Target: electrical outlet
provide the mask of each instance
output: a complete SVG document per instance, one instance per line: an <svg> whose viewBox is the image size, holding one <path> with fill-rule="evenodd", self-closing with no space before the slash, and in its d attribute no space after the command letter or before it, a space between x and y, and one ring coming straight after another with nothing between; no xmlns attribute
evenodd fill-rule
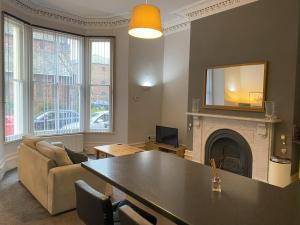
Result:
<svg viewBox="0 0 300 225"><path fill-rule="evenodd" d="M282 154L285 155L287 154L287 149L286 148L282 148L281 151Z"/></svg>
<svg viewBox="0 0 300 225"><path fill-rule="evenodd" d="M134 96L133 99L135 102L139 102L140 101L140 97L138 96Z"/></svg>

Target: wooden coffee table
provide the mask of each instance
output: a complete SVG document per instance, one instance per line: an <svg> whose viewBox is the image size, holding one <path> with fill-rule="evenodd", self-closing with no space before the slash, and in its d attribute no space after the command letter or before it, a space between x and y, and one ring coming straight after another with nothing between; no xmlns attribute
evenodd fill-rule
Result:
<svg viewBox="0 0 300 225"><path fill-rule="evenodd" d="M105 154L106 157L115 157L128 155L133 154L140 152L143 152L143 150L139 148L131 146L124 144L111 144L113 145L109 145L97 146L93 148L96 150L96 158L99 159L100 157L100 153Z"/></svg>

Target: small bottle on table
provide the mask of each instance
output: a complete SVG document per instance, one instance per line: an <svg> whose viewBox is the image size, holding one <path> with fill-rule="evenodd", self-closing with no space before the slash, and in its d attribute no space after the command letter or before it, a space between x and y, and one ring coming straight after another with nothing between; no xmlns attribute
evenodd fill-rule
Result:
<svg viewBox="0 0 300 225"><path fill-rule="evenodd" d="M216 166L215 160L213 159L211 159L211 165L213 172L213 176L214 174L212 181L212 191L215 192L221 192L221 181L218 170Z"/></svg>

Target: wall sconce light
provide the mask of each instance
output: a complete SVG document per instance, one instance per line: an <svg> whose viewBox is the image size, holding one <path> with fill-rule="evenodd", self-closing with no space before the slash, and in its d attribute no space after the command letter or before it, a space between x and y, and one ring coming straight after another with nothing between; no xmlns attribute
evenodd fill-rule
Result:
<svg viewBox="0 0 300 225"><path fill-rule="evenodd" d="M152 88L150 87L152 86L141 86L144 91L146 91Z"/></svg>
<svg viewBox="0 0 300 225"><path fill-rule="evenodd" d="M144 91L145 89L145 91L150 89L155 85L154 82L153 82L149 80L144 80L146 81L141 82L140 86L141 86Z"/></svg>

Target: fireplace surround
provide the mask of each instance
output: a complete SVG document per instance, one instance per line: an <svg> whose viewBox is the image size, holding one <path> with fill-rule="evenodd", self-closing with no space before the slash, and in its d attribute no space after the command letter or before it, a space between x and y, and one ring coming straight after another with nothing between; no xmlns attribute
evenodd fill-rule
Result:
<svg viewBox="0 0 300 225"><path fill-rule="evenodd" d="M188 116L193 116L193 123L192 127L193 131L193 143L192 160L193 160L202 164L208 164L209 157L210 152L206 152L210 145L215 145L221 149L218 145L221 145L222 136L230 132L231 136L225 144L226 148L231 148L235 145L243 149L242 155L248 156L247 162L232 150L226 150L231 154L227 154L226 160L223 158L219 159L225 163L226 170L233 172L265 182L268 182L269 162L270 157L273 152L274 132L275 124L282 121L279 119L274 119L270 120L263 118L253 118L238 116L234 116L218 115L202 113L187 113ZM241 172L237 170L243 168ZM217 139L221 139L218 142Z"/></svg>

